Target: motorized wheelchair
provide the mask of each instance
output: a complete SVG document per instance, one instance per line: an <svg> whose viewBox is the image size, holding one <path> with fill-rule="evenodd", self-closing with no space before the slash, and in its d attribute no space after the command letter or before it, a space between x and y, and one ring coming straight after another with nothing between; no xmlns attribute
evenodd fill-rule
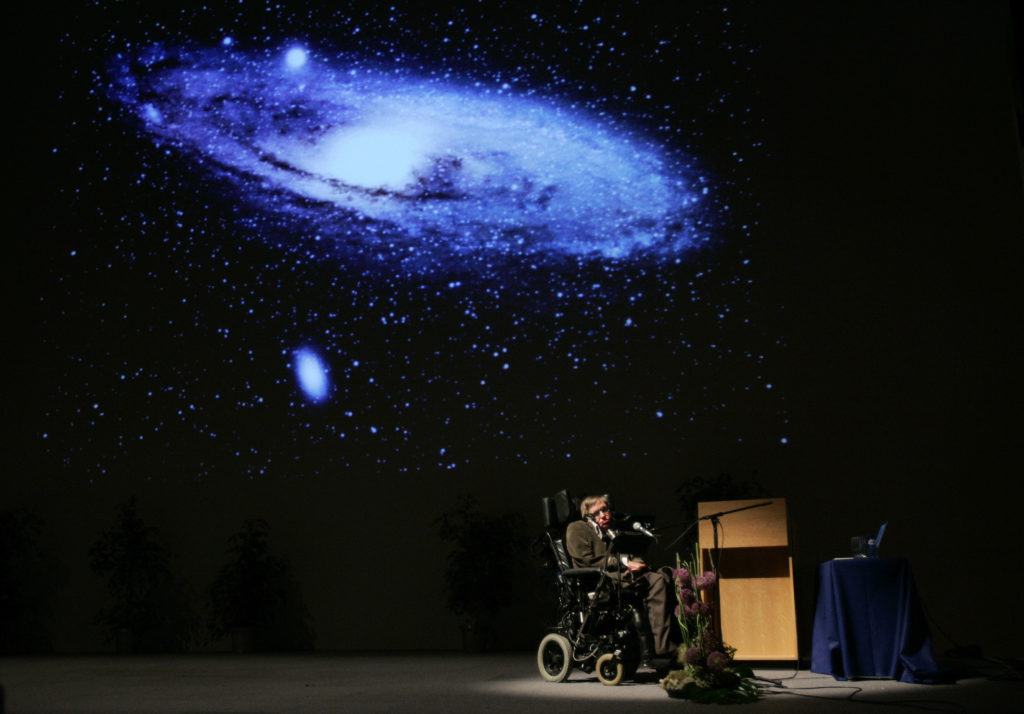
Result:
<svg viewBox="0 0 1024 714"><path fill-rule="evenodd" d="M541 540L549 548L554 561L558 606L558 621L538 645L537 662L541 677L550 682L565 682L575 667L587 673L594 673L603 684L615 685L634 676L642 661L641 635L645 630L649 633L645 606L640 596L622 583L616 575L600 567L573 567L565 543L566 525L579 518L578 501L571 498L565 490L552 497L542 499L545 529ZM610 547L611 551L642 555L650 541L650 536L631 532L619 532Z"/></svg>

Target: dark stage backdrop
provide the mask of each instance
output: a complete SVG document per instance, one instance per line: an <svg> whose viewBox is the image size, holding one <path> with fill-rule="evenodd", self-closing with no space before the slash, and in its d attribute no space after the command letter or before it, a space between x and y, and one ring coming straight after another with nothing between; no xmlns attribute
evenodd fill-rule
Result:
<svg viewBox="0 0 1024 714"><path fill-rule="evenodd" d="M458 619L445 610L441 576L447 552L433 521L467 492L489 513L522 512L529 536L540 531L539 498L562 488L611 491L622 508L656 513L662 525L687 521L674 491L693 479L726 475L791 503L803 641L808 639L816 563L847 552L849 538L890 522L884 553L911 557L925 603L952 640L1005 649L1021 637L1005 620L1019 576L1017 504L1010 500L1014 342L1013 269L1024 229L1011 19L1007 3L447 3L435 10L399 3L227 3L183 9L130 2L99 2L56 18L27 17L22 93L33 107L14 149L24 159L13 315L20 359L12 376L11 462L1 505L38 514L52 610L50 640L61 651L105 648L92 615L105 604L101 582L88 568L88 547L129 497L171 550L183 579L202 592L223 560L227 539L246 518L263 517L295 568L323 650L459 647ZM505 645L529 646L544 616L534 604L505 615Z"/></svg>

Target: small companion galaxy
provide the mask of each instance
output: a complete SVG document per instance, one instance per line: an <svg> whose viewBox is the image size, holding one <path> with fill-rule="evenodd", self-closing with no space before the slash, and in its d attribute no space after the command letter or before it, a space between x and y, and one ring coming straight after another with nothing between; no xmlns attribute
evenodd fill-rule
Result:
<svg viewBox="0 0 1024 714"><path fill-rule="evenodd" d="M749 168L764 157L756 106L757 47L736 7L699 3L655 11L646 4L562 3L555 8L473 2L434 9L365 4L264 6L242 2L223 9L176 10L103 2L81 12L60 39L63 86L56 89L66 125L52 143L60 205L38 290L44 368L56 378L39 402L37 439L51 469L98 481L121 473L161 479L208 479L227 474L266 478L329 474L393 475L457 470L587 469L610 464L661 469L696 450L782 448L787 439L785 404L771 373L771 356L783 340L765 331L756 317L774 308L758 303L757 187Z"/></svg>

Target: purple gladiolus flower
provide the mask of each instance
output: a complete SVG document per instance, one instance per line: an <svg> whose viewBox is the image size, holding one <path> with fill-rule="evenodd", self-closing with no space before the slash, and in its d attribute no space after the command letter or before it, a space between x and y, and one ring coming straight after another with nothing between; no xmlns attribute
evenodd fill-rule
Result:
<svg viewBox="0 0 1024 714"><path fill-rule="evenodd" d="M712 651L720 649L722 645L721 641L715 633L713 627L709 626L701 633L698 641L701 647L707 651Z"/></svg>
<svg viewBox="0 0 1024 714"><path fill-rule="evenodd" d="M699 649L695 647L689 647L684 654L684 663L691 665L697 665L701 659L701 653Z"/></svg>
<svg viewBox="0 0 1024 714"><path fill-rule="evenodd" d="M684 568L680 568L673 571L673 576L675 581L680 588L688 586L691 579L689 572Z"/></svg>
<svg viewBox="0 0 1024 714"><path fill-rule="evenodd" d="M715 651L708 656L707 663L708 669L713 672L721 672L728 664L728 658L723 652ZM687 655L690 654L688 650Z"/></svg>
<svg viewBox="0 0 1024 714"><path fill-rule="evenodd" d="M714 587L717 578L713 572L707 571L702 575L696 576L695 583L698 590L705 590Z"/></svg>
<svg viewBox="0 0 1024 714"><path fill-rule="evenodd" d="M684 604L689 604L695 600L695 594L693 590L686 588L679 591L679 601Z"/></svg>

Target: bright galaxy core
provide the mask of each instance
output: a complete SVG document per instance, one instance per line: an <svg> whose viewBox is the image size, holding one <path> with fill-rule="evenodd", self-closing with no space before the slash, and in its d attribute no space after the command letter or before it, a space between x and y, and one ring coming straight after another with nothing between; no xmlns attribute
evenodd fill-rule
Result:
<svg viewBox="0 0 1024 714"><path fill-rule="evenodd" d="M335 478L450 473L499 478L525 474L670 473L746 449L777 449L788 431L769 357L780 341L758 325L755 189L748 167L761 149L751 102L754 52L732 7L608 3L558 4L545 11L498 3L452 3L437 11L352 2L339 9L306 2L189 8L99 2L80 10L62 37L60 104L54 114L67 124L51 138L58 203L51 244L39 248L39 366L53 383L33 405L44 468L92 479Z"/></svg>

